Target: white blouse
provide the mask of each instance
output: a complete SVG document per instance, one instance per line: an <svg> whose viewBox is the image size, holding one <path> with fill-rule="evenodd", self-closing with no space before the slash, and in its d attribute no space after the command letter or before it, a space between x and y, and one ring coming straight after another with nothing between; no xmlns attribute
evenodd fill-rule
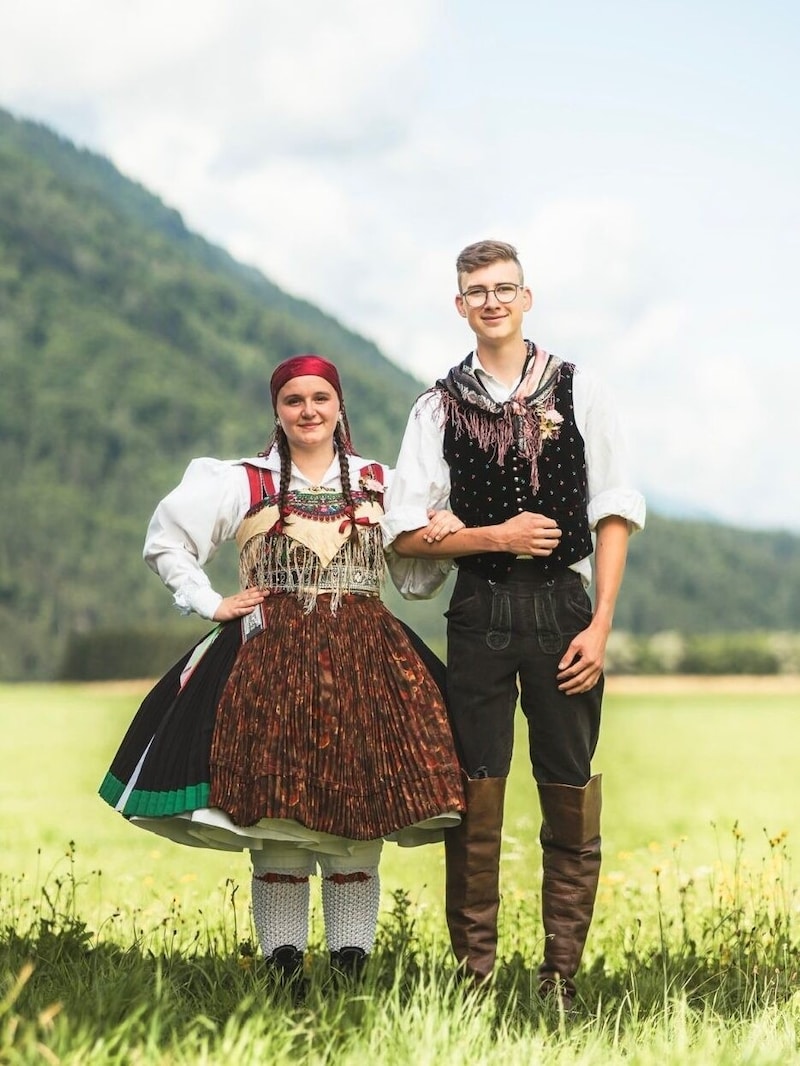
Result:
<svg viewBox="0 0 800 1066"><path fill-rule="evenodd" d="M143 553L144 559L173 593L175 604L184 615L192 612L211 620L223 597L213 587L203 568L216 554L221 544L235 538L236 532L250 506L250 487L244 463L272 471L277 486L280 474L280 461L276 448L268 456L231 460L221 460L207 457L191 460L180 483L159 503L149 523ZM319 486L336 491L341 489L339 460L336 456ZM311 489L311 482L292 464L289 489L295 491ZM372 460L357 456L348 456L351 484L357 484L359 471ZM383 468L385 485L390 484L391 470L379 463Z"/></svg>

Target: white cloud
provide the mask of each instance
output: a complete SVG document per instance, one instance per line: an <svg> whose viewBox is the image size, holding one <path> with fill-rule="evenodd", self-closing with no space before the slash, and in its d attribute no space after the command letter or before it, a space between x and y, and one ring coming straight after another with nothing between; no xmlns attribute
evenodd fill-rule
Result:
<svg viewBox="0 0 800 1066"><path fill-rule="evenodd" d="M409 0L392 8L366 0L299 0L291 5L270 0L77 0L69 5L33 0L6 0L0 46L0 104L46 122L81 144L101 151L182 213L190 226L378 342L389 356L429 382L469 349L470 337L453 308L455 254L464 244L489 235L517 244L537 300L527 330L539 342L608 379L627 415L643 482L739 522L800 526L800 503L790 460L796 450L794 400L800 389L796 266L800 227L795 201L799 157L777 132L796 128L798 104L793 58L796 21L773 10L769 20L734 1L726 10L726 35L719 36L714 18L679 4L650 23L632 0L609 11L584 2L564 11L513 1L513 31L490 20L476 0ZM663 40L685 41L681 20L691 16L693 35L686 48L664 51Z"/></svg>

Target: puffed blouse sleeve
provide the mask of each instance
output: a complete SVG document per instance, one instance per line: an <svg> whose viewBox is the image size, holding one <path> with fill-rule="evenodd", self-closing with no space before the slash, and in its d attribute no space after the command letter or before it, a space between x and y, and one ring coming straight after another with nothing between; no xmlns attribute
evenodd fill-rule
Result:
<svg viewBox="0 0 800 1066"><path fill-rule="evenodd" d="M246 471L240 462L199 457L189 464L179 485L159 503L149 523L143 553L144 559L173 593L175 605L183 615L194 612L206 618L212 619L223 597L213 589L203 568L215 555L220 545L233 538L249 506L249 489Z"/></svg>
<svg viewBox="0 0 800 1066"><path fill-rule="evenodd" d="M439 591L453 567L452 559L400 557L392 549L393 542L400 533L416 530L427 525L429 511L449 508L450 481L449 468L443 456L443 430L436 397L426 392L415 404L409 417L396 466L386 496L386 514L382 522L387 566L394 585L406 600L429 599Z"/></svg>

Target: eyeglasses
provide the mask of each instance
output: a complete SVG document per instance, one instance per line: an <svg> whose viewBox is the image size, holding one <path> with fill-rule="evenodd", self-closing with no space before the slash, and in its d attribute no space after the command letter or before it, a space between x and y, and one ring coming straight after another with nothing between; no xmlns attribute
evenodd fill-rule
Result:
<svg viewBox="0 0 800 1066"><path fill-rule="evenodd" d="M518 293L524 286L520 284L508 283L501 283L490 290L483 287L475 287L460 293L469 307L475 309L483 307L488 299L490 293L493 293L500 304L511 304L516 298Z"/></svg>

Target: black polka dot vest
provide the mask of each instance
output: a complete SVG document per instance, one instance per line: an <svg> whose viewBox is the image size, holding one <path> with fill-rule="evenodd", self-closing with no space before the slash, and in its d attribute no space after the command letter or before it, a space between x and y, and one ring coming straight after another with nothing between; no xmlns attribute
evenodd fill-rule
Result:
<svg viewBox="0 0 800 1066"><path fill-rule="evenodd" d="M545 573L561 570L591 554L593 547L587 519L587 480L584 442L575 422L573 399L573 368L565 363L554 393L555 408L563 418L557 437L544 440L538 457L539 487L535 494L531 486L531 462L512 445L507 452L502 467L495 456L467 433L457 433L452 419L447 419L444 430L444 457L451 469L451 509L469 527L499 524L523 511L539 513L555 520L563 533L558 548L548 557L535 559L533 563ZM516 558L508 553L489 552L462 557L456 561L459 567L495 581L504 581ZM487 412L485 418L495 417Z"/></svg>

